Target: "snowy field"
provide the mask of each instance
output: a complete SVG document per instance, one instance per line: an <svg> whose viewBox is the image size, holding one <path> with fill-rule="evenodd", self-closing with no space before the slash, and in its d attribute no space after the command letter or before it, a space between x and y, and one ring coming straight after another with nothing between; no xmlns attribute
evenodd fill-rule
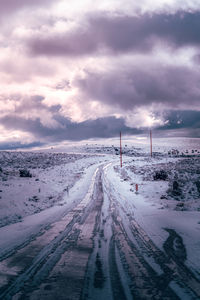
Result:
<svg viewBox="0 0 200 300"><path fill-rule="evenodd" d="M0 256L1 260L0 271L0 296L6 299L22 299L27 295L32 299L51 299L50 294L54 288L54 298L58 291L69 294L71 299L92 299L166 299L198 299L200 295L200 162L198 143L190 147L173 148L158 145L151 159L147 146L139 144L135 147L127 143L123 147L123 168L119 163L119 146L112 143L108 144L92 143L79 146L73 151L59 152L57 148L50 151L0 152ZM34 250L28 265L18 261L29 248ZM61 283L67 271L69 283L68 288ZM30 287L31 293L25 288L24 292L20 292L25 284ZM168 282L165 289L160 283L161 279ZM142 280L139 273L146 274ZM147 281L151 286L146 290ZM77 264L77 273L73 267ZM69 278L71 271L73 276Z"/></svg>
<svg viewBox="0 0 200 300"><path fill-rule="evenodd" d="M101 161L101 157L94 156L83 154L51 153L17 152L4 152L0 152L0 226L4 226L10 223L20 222L25 216L37 213L45 209L53 206L62 201L64 194L70 193L70 190L79 179L85 174L85 170L99 160ZM30 173L23 175L24 170Z"/></svg>

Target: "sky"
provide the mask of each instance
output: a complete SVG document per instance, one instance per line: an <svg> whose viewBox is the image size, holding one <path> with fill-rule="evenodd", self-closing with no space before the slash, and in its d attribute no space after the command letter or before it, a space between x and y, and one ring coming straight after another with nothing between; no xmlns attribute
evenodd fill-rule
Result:
<svg viewBox="0 0 200 300"><path fill-rule="evenodd" d="M104 0L100 1L84 0L53 1L49 0L0 0L0 149L8 149L23 148L50 144L99 138L109 138L118 136L120 130L125 135L143 136L151 128L157 137L200 137L200 0L139 0Z"/></svg>

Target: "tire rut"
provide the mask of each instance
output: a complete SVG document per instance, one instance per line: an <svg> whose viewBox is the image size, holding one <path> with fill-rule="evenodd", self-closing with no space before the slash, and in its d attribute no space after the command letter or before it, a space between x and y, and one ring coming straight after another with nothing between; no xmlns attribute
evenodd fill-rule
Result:
<svg viewBox="0 0 200 300"><path fill-rule="evenodd" d="M45 279L56 264L64 252L75 244L77 243L80 233L79 224L83 224L91 211L94 202L92 197L95 181L93 181L84 199L70 212L61 220L57 222L45 233L34 241L33 240L34 245L30 243L28 246L19 250L12 256L7 259L8 260L3 262L8 271L12 266L16 271L13 276L9 277L3 286L1 286L0 295L0 299L13 299L11 298L23 288L25 294L26 294L33 290ZM96 178L97 171L96 170L95 177ZM47 240L44 239L47 235ZM30 250L30 255L27 254ZM27 264L30 266L27 268Z"/></svg>
<svg viewBox="0 0 200 300"><path fill-rule="evenodd" d="M176 295L169 287L171 281L175 281L180 287L184 287L188 293L189 299L200 299L200 283L199 279L195 277L194 273L184 264L186 257L186 251L184 247L182 239L173 229L164 229L169 232L169 237L163 245L165 252L162 251L156 246L143 229L130 214L127 214L126 210L116 198L114 189L111 183L107 181L107 189L110 193L111 209L113 213L113 220L115 220L115 229L116 224L120 223L121 229L115 230L118 247L120 252L122 247L120 244L119 232L123 233L127 242L131 248L130 253L135 252L135 260L137 261L136 257L141 257L141 266L144 265L147 271L149 267L151 278L155 278L152 287L155 286L160 287L160 291L168 289L174 298L168 298L171 299L178 299ZM155 272L148 263L148 257L151 257L164 273L156 277ZM123 229L125 223L129 225L130 230L132 234L127 234L127 228ZM172 246L175 239L178 244L176 251L174 251ZM157 291L152 297L155 297L161 293ZM154 299L165 299L158 296ZM146 255L147 261L143 262ZM122 262L125 259L123 253ZM180 252L180 247L182 247L182 252ZM129 260L127 256L126 261ZM123 215L123 218L119 217ZM147 294L146 296L148 300Z"/></svg>

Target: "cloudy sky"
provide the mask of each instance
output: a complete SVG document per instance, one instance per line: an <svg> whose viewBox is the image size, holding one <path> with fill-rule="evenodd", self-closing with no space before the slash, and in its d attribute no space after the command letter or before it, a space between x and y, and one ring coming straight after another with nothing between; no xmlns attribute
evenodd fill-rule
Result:
<svg viewBox="0 0 200 300"><path fill-rule="evenodd" d="M104 0L100 1L84 0L57 0L0 0L0 141L0 149L30 146L62 142L68 140L78 141L93 138L117 137L120 130L127 135L142 135L151 128L159 135L166 136L200 137L200 0L133 0Z"/></svg>

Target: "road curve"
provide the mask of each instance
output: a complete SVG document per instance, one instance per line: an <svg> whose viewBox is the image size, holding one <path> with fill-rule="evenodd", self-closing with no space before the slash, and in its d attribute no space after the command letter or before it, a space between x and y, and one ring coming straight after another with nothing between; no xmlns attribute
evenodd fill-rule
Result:
<svg viewBox="0 0 200 300"><path fill-rule="evenodd" d="M169 237L163 247L165 251L161 251L144 231L129 212L127 207L119 202L119 194L108 175L107 170L113 167L111 163L106 165L102 165L96 169L87 193L83 199L70 211L56 222L47 228L37 237L1 260L0 267L0 299L8 300L12 299L16 300L25 299L35 300L68 299L72 300L79 299L83 300L118 299L181 299L182 294L186 295L187 299L200 299L200 282L184 263L184 256L173 252L173 242L176 238L183 247L183 242L175 232L168 229ZM155 271L154 265L159 266L160 272Z"/></svg>

